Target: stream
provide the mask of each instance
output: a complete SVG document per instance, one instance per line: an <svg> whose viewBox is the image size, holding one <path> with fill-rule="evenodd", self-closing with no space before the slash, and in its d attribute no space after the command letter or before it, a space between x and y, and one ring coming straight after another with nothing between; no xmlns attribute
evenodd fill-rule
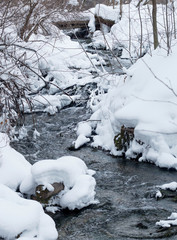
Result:
<svg viewBox="0 0 177 240"><path fill-rule="evenodd" d="M172 212L177 211L177 204L174 198L164 198L158 201L154 198L157 188L156 186L177 180L177 171L171 170L161 169L149 163L142 163L132 160L128 160L118 157L114 157L99 149L91 148L89 144L74 152L70 147L72 143L76 138L75 128L78 122L88 119L91 114L88 108L86 108L86 102L81 102L74 105L68 106L52 116L45 113L35 113L33 117L35 118L35 128L40 132L40 136L36 140L32 138L32 131L34 127L32 123L32 114L26 114L26 126L28 126L28 137L11 144L15 149L23 154L32 164L41 159L55 159L65 155L70 155L78 157L85 161L88 167L96 171L95 179L97 183L96 190L96 197L99 201L99 204L89 206L81 210L76 211L62 210L55 214L50 214L55 221L58 231L60 240L106 240L113 239L118 240L141 239L145 240L148 239L177 239L177 227L173 227L162 229L154 224L161 219L166 219ZM92 87L89 84L84 89Z"/></svg>

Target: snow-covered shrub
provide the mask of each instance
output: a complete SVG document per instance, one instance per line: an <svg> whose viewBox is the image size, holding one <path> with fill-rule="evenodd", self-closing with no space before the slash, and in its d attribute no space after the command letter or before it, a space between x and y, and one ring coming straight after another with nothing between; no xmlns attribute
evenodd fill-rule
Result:
<svg viewBox="0 0 177 240"><path fill-rule="evenodd" d="M64 96L64 92L61 88L70 86L78 82L87 82L91 81L91 77L87 75L93 66L78 43L72 41L55 26L52 24L52 20L58 10L54 8L51 1L33 1L29 0L13 1L6 1L4 0L0 2L0 81L1 85L0 92L0 131L6 132L10 131L11 126L16 125L17 120L23 120L23 112L31 112L33 108L36 111L43 111L53 114L59 109L69 104L79 97ZM83 78L78 76L82 74L71 70L71 68L77 68L88 69ZM88 54L96 66L98 61L90 54ZM48 94L54 94L59 92L63 94L62 96L48 96ZM58 1L57 6L61 6ZM78 62L78 54L80 58ZM39 92L40 96L36 96Z"/></svg>

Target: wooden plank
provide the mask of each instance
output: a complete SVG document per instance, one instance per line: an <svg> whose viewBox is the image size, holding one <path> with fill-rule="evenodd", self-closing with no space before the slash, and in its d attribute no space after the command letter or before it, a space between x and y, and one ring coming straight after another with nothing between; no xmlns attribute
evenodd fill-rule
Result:
<svg viewBox="0 0 177 240"><path fill-rule="evenodd" d="M88 27L89 19L83 19L85 20L79 19L75 19L71 20L66 20L54 22L52 23L55 25L60 29L71 29L80 28L84 28ZM100 24L104 24L110 27L112 27L115 22L111 20L107 19L102 19L104 18L98 17L96 15L95 20L95 25L100 28Z"/></svg>
<svg viewBox="0 0 177 240"><path fill-rule="evenodd" d="M83 28L88 27L89 20L85 21L87 20L82 21L84 20L75 20L71 21L60 21L54 22L54 26L55 25L60 29L68 29Z"/></svg>

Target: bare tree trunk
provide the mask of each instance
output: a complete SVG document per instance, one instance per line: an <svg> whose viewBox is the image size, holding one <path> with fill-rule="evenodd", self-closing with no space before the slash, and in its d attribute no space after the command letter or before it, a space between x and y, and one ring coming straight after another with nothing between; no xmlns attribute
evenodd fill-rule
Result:
<svg viewBox="0 0 177 240"><path fill-rule="evenodd" d="M120 9L119 12L120 10L119 17L120 15L120 19L121 21L123 10L123 0L120 0L119 5Z"/></svg>
<svg viewBox="0 0 177 240"><path fill-rule="evenodd" d="M25 35L25 31L28 29L28 25L32 14L35 8L38 4L38 2L35 3L31 5L30 3L30 8L25 20L25 22L23 26L20 30L20 38L24 40L25 36L23 35Z"/></svg>
<svg viewBox="0 0 177 240"><path fill-rule="evenodd" d="M115 6L115 0L112 0L113 8L114 10Z"/></svg>
<svg viewBox="0 0 177 240"><path fill-rule="evenodd" d="M169 55L170 49L170 35L169 26L168 11L168 0L166 0L166 29L167 43L167 51Z"/></svg>
<svg viewBox="0 0 177 240"><path fill-rule="evenodd" d="M174 29L174 38L176 39L177 38L176 35L176 25L175 12L174 0L172 2L172 7L173 11L172 9L173 19L173 24L174 26L173 25Z"/></svg>
<svg viewBox="0 0 177 240"><path fill-rule="evenodd" d="M130 2L129 4L129 52L131 52L131 17L130 14L131 16L130 7Z"/></svg>
<svg viewBox="0 0 177 240"><path fill-rule="evenodd" d="M140 22L141 33L140 42L140 50L139 55L141 58L142 54L142 49L143 35L143 27L141 15L140 7L138 7L139 18Z"/></svg>
<svg viewBox="0 0 177 240"><path fill-rule="evenodd" d="M159 44L158 40L158 36L157 21L157 5L156 0L152 0L152 6L153 4L152 11L152 18L153 22L152 20L153 26L153 31L154 45L154 49L155 49L157 48Z"/></svg>

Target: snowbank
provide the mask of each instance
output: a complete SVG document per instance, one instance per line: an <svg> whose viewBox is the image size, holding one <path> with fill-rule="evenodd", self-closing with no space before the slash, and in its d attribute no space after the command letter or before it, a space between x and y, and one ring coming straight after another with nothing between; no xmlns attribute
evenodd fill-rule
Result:
<svg viewBox="0 0 177 240"><path fill-rule="evenodd" d="M23 155L18 152L9 145L9 139L7 135L6 134L0 133L0 183L5 185L14 190L16 190L21 183L25 176L29 174L31 169L31 164L27 162Z"/></svg>
<svg viewBox="0 0 177 240"><path fill-rule="evenodd" d="M160 189L166 190L167 189L174 191L176 191L177 187L177 182L173 182L165 184L164 184L160 186Z"/></svg>
<svg viewBox="0 0 177 240"><path fill-rule="evenodd" d="M69 156L65 156L60 158L56 160L46 160L40 161L34 164L31 169L31 173L28 175L26 177L20 186L20 192L28 194L35 194L35 190L38 185L42 185L51 192L53 189L52 183L64 183L64 189L54 201L59 201L54 203L63 207L64 208L68 208L72 210L76 208L80 209L93 203L98 202L94 200L95 192L95 187L96 183L94 178L91 176L95 173L93 170L89 170L85 164L81 159L74 157Z"/></svg>
<svg viewBox="0 0 177 240"><path fill-rule="evenodd" d="M176 80L177 70L175 64L177 60L177 47L175 46L171 55L167 56L166 51L160 48L153 52L152 56L147 55L140 59L128 70L124 69L126 75L117 77L114 86L110 87L108 94L103 95L101 102L97 101L91 101L97 103L91 108L95 111L90 120L94 120L93 128L97 128L95 131L97 135L92 138L94 138L93 147L102 146L103 149L110 150L112 154L117 155L121 154L121 152L117 150L114 144L114 136L121 132L121 127L130 128L134 129L134 138L125 154L128 157L134 157L142 155L139 159L139 161L145 161L147 160L156 164L157 166L177 169L177 145L176 141L177 129L177 107L177 84Z"/></svg>
<svg viewBox="0 0 177 240"><path fill-rule="evenodd" d="M27 200L22 198L16 193L4 185L0 184L0 214L1 218L0 225L0 237L7 239L14 239L18 237L20 239L33 239L50 240L54 240L58 238L58 234L55 228L55 224L53 220L46 214L44 212L41 205L37 202L32 200Z"/></svg>
<svg viewBox="0 0 177 240"><path fill-rule="evenodd" d="M96 48L100 48L100 47L112 50L119 48L123 49L121 58L137 58L138 56L142 56L147 52L151 52L153 48L153 39L152 16L152 4L140 4L135 0L128 4L122 4L122 15L120 18L119 9L119 4L115 6L115 8L98 4L92 12L93 12L104 19L109 19L116 22L109 31L105 32L104 29L102 31L96 31L94 26L95 22L91 15L89 26L92 32L94 32L92 40L92 45ZM158 3L157 8L157 25L159 37L159 41L163 46L166 45L166 31L164 25L164 13L166 10L166 6ZM172 7L169 3L168 10L168 18L170 18L170 14L172 14ZM170 24L173 25L172 21Z"/></svg>

